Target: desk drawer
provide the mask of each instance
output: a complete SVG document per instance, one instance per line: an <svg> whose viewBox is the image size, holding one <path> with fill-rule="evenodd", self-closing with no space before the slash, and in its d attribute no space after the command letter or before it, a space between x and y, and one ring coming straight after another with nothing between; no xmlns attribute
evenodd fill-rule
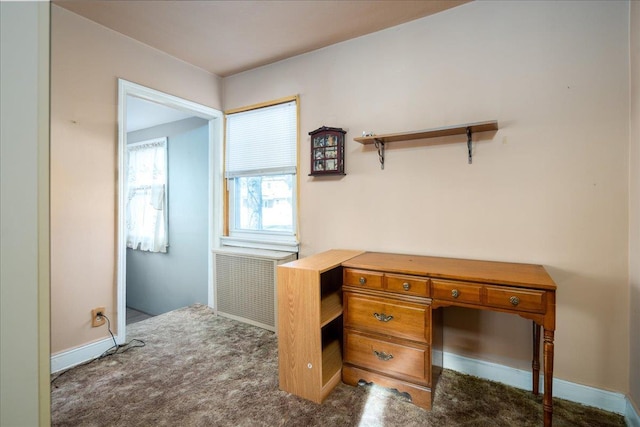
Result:
<svg viewBox="0 0 640 427"><path fill-rule="evenodd" d="M487 286L486 289L487 301L487 305L521 311L527 311L541 313L545 313L546 301L546 292L542 291L526 290L506 287L502 288Z"/></svg>
<svg viewBox="0 0 640 427"><path fill-rule="evenodd" d="M365 270L360 270L345 268L343 275L343 284L345 285L376 289L382 289L383 278L383 274Z"/></svg>
<svg viewBox="0 0 640 427"><path fill-rule="evenodd" d="M414 304L393 299L362 295L349 292L344 292L344 322L346 327L362 329L382 334L430 343L430 307L426 305Z"/></svg>
<svg viewBox="0 0 640 427"><path fill-rule="evenodd" d="M437 299L453 301L464 303L479 304L482 302L482 285L478 285L460 282L439 280L432 279L432 294L434 299Z"/></svg>
<svg viewBox="0 0 640 427"><path fill-rule="evenodd" d="M430 283L429 279L411 276L407 276L390 274L385 274L386 290L391 292L395 292L405 294L421 296L425 296L426 297L430 295Z"/></svg>
<svg viewBox="0 0 640 427"><path fill-rule="evenodd" d="M391 376L409 378L413 381L429 384L431 366L429 346L415 346L397 342L390 342L370 336L347 330L345 337L345 362L362 367L378 371Z"/></svg>

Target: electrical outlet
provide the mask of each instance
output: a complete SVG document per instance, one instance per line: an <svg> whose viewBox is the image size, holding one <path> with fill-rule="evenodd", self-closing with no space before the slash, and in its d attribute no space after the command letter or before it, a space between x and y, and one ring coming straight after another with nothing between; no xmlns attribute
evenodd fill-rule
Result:
<svg viewBox="0 0 640 427"><path fill-rule="evenodd" d="M104 325L106 322L106 318L102 315L99 314L105 314L105 307L96 307L98 308L94 308L91 312L92 316L92 327L98 327Z"/></svg>

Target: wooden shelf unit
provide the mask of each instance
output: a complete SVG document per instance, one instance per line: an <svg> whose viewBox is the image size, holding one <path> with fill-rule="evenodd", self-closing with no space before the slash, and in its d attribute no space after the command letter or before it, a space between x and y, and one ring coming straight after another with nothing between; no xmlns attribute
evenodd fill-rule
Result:
<svg viewBox="0 0 640 427"><path fill-rule="evenodd" d="M458 125L435 128L425 130L368 136L358 137L354 138L355 141L365 145L375 145L378 150L382 170L384 167L384 148L386 143L393 142L415 140L449 136L456 135L467 135L468 153L469 164L472 162L471 141L471 134L476 133L498 130L498 123L495 119L491 121L477 122Z"/></svg>
<svg viewBox="0 0 640 427"><path fill-rule="evenodd" d="M363 251L345 250L332 250L278 266L278 331L279 385L280 389L320 404L341 379L342 363L342 263L364 252Z"/></svg>

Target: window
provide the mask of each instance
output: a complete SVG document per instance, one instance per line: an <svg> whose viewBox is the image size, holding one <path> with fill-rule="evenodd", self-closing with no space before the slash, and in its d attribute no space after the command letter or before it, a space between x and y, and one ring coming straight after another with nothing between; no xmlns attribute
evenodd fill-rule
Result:
<svg viewBox="0 0 640 427"><path fill-rule="evenodd" d="M296 244L297 184L297 96L256 108L251 107L226 114L226 129L225 176L227 180L228 200L228 238L224 242L235 241L274 244Z"/></svg>
<svg viewBox="0 0 640 427"><path fill-rule="evenodd" d="M166 252L168 244L166 195L167 191L167 138L162 138L127 145L127 175L126 228L126 241L127 247L132 249L153 252Z"/></svg>

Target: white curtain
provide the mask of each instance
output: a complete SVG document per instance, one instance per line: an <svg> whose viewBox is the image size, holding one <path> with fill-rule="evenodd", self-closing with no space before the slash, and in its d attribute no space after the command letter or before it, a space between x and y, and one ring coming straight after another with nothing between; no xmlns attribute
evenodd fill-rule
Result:
<svg viewBox="0 0 640 427"><path fill-rule="evenodd" d="M126 217L127 234L126 241L127 247L132 249L153 252L166 252L168 244L166 195L167 191L167 148L166 137L127 146L128 159L127 164L127 196Z"/></svg>

